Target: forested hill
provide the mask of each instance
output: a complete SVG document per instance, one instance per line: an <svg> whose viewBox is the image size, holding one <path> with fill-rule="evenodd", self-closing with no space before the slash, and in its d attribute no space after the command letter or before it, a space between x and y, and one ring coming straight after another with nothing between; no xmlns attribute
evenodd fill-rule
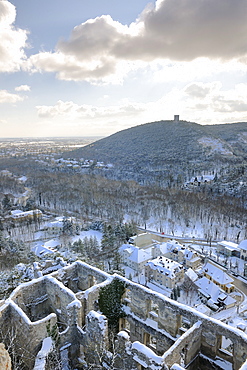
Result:
<svg viewBox="0 0 247 370"><path fill-rule="evenodd" d="M172 121L161 121L141 125L121 131L87 146L68 153L66 157L82 158L122 165L126 165L132 163L138 163L141 165L150 165L159 166L165 163L203 161L223 157L229 159L236 159L236 155L244 155L244 151L246 147L247 135L247 123L204 126L194 123L183 121L176 122ZM243 144L239 146L236 154L236 142Z"/></svg>

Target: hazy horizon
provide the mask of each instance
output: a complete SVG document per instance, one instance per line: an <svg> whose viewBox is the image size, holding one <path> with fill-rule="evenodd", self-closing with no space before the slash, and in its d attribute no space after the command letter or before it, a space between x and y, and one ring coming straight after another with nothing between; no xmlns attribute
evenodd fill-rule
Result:
<svg viewBox="0 0 247 370"><path fill-rule="evenodd" d="M107 136L124 129L149 122L159 121L165 116L172 120L174 114L179 114L182 119L203 124L217 124L247 121L247 61L246 35L247 31L247 0L209 0L198 2L194 0L137 0L127 7L124 1L94 0L85 3L75 0L54 0L50 2L23 0L0 0L0 71L1 77L0 100L0 119L1 137L28 137Z"/></svg>

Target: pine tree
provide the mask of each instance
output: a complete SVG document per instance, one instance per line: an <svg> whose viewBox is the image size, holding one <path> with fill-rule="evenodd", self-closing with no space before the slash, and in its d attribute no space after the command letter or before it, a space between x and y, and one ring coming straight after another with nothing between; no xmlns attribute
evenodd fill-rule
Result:
<svg viewBox="0 0 247 370"><path fill-rule="evenodd" d="M2 202L2 203L4 210L7 210L11 209L11 202L9 196L6 194L5 194L3 199Z"/></svg>
<svg viewBox="0 0 247 370"><path fill-rule="evenodd" d="M108 321L109 328L115 335L119 330L119 319L125 316L122 306L121 299L125 291L126 285L124 282L117 279L114 279L111 283L105 286L100 289L99 298L99 307L101 312L107 317Z"/></svg>

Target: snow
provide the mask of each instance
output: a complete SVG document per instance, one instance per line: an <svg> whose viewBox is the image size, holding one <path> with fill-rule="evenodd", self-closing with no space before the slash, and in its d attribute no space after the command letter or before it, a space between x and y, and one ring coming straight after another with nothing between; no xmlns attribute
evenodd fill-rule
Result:
<svg viewBox="0 0 247 370"><path fill-rule="evenodd" d="M181 311L185 311L189 312L193 315L194 313L198 318L198 320L202 319L206 321L206 322L210 320L211 323L215 323L223 328L225 328L233 332L237 335L242 337L246 340L246 334L245 334L238 329L234 327L229 328L229 325L228 325L223 322L210 317L210 318L204 314L200 312L199 312L194 308L173 300L167 297L144 286L142 286L142 288L143 292L147 291L146 292L149 296L154 294L157 298L158 297L165 302L171 302L172 304L173 305L178 307ZM117 275L119 279L120 279L130 285L136 286L138 288L139 284L132 282L121 276ZM135 315L130 311L129 307L124 306L124 310L127 312L125 313L131 315L134 317ZM138 321L143 321L144 324L146 320L141 320L138 317ZM163 333L165 331L159 330ZM165 334L169 336L168 332ZM228 310L224 310L223 312L227 311ZM173 340L175 339L170 336Z"/></svg>
<svg viewBox="0 0 247 370"><path fill-rule="evenodd" d="M199 304L195 306L195 307L197 311L209 316L211 311L208 307L203 304Z"/></svg>
<svg viewBox="0 0 247 370"><path fill-rule="evenodd" d="M227 361L222 359L218 357L217 356L215 360L213 360L202 354L200 354L200 356L217 365L221 368L225 370L232 370L232 364Z"/></svg>
<svg viewBox="0 0 247 370"><path fill-rule="evenodd" d="M55 248L54 250L54 246L57 246L61 244L59 242L54 240L50 240L44 244L42 241L35 244L36 245L32 247L32 251L34 252L36 256L41 257L46 254L52 254L58 251Z"/></svg>
<svg viewBox="0 0 247 370"><path fill-rule="evenodd" d="M247 240L242 240L239 245L238 247L240 248L238 249L247 250Z"/></svg>
<svg viewBox="0 0 247 370"><path fill-rule="evenodd" d="M202 278L198 280L195 283L197 287L198 285L199 290L206 298L210 298L210 299L214 305L215 304L218 303L218 299L222 291L218 286L207 278L206 277L202 277Z"/></svg>
<svg viewBox="0 0 247 370"><path fill-rule="evenodd" d="M190 268L184 273L194 282L198 279L198 276L195 272L195 271Z"/></svg>
<svg viewBox="0 0 247 370"><path fill-rule="evenodd" d="M27 181L27 177L25 176L23 176L17 179L22 182L26 182Z"/></svg>
<svg viewBox="0 0 247 370"><path fill-rule="evenodd" d="M181 367L181 366L177 364L173 364L171 368L171 370L184 370L184 367Z"/></svg>
<svg viewBox="0 0 247 370"><path fill-rule="evenodd" d="M83 240L86 236L88 238L92 237L93 239L95 236L99 244L101 244L102 234L102 232L95 230L90 229L86 231L81 231L79 235L76 235L72 237L72 243L79 240L79 239Z"/></svg>
<svg viewBox="0 0 247 370"><path fill-rule="evenodd" d="M148 358L153 360L158 364L162 364L163 360L161 356L157 356L152 350L143 344L138 341L136 341L132 343L132 349L134 349L146 356ZM140 361L138 358L138 362ZM147 363L146 366L147 368Z"/></svg>
<svg viewBox="0 0 247 370"><path fill-rule="evenodd" d="M44 243L44 247L47 248L55 248L59 246L60 246L61 243L57 240L56 239L52 239Z"/></svg>
<svg viewBox="0 0 247 370"><path fill-rule="evenodd" d="M183 269L183 266L177 262L174 261L163 256L161 256L157 258L150 261L145 265L148 266L153 270L157 270L165 275L171 277L169 278L174 278L176 275L176 273Z"/></svg>
<svg viewBox="0 0 247 370"><path fill-rule="evenodd" d="M21 213L23 213L23 211L21 210L13 210L9 213L11 213L11 215L17 215Z"/></svg>
<svg viewBox="0 0 247 370"><path fill-rule="evenodd" d="M73 308L80 309L81 309L82 306L80 301L76 299L76 300L73 301L67 305L67 309Z"/></svg>
<svg viewBox="0 0 247 370"><path fill-rule="evenodd" d="M112 278L108 276L108 279L101 283L93 286L87 289L84 293L84 299L88 299L88 296L93 292L96 290L98 290L99 287L103 287L109 284L113 278Z"/></svg>
<svg viewBox="0 0 247 370"><path fill-rule="evenodd" d="M209 137L203 137L199 139L198 138L198 142L203 145L201 146L208 147L209 147L211 151L218 152L224 155L233 155L232 151L230 151L228 147L220 140L215 138L216 139Z"/></svg>
<svg viewBox="0 0 247 370"><path fill-rule="evenodd" d="M53 349L53 345L52 338L50 337L48 337L43 340L43 341L41 349L38 353L36 358L35 363L33 370L43 370L45 369L46 359L48 355Z"/></svg>
<svg viewBox="0 0 247 370"><path fill-rule="evenodd" d="M105 333L107 328L107 320L105 316L105 315L99 313L93 310L92 310L88 313L87 317L89 321L93 320L97 320L100 328L103 333Z"/></svg>
<svg viewBox="0 0 247 370"><path fill-rule="evenodd" d="M217 243L226 247L230 250L237 250L238 248L238 244L233 242L227 241L223 240L225 241L222 241Z"/></svg>
<svg viewBox="0 0 247 370"><path fill-rule="evenodd" d="M206 273L208 275L215 281L219 284L221 285L225 285L233 282L234 280L221 269L209 262L208 261L204 267L203 267L202 271Z"/></svg>
<svg viewBox="0 0 247 370"><path fill-rule="evenodd" d="M32 322L19 306L13 301L9 298L10 299L6 300L6 303L13 307L13 308L19 315L26 324L35 326L40 324L43 323L47 322L53 318L56 318L56 314L54 313L52 313L48 315L42 319Z"/></svg>
<svg viewBox="0 0 247 370"><path fill-rule="evenodd" d="M124 331L120 331L117 335L119 336L117 337L121 337L125 339L125 340L129 340L129 338L130 338L128 333L127 332L123 330Z"/></svg>
<svg viewBox="0 0 247 370"><path fill-rule="evenodd" d="M203 324L202 323L201 321L197 321L194 325L178 338L174 344L164 353L163 358L164 359L172 354L173 350L179 345L189 336L193 333L196 328L201 328L199 327ZM186 344L186 341L185 342Z"/></svg>

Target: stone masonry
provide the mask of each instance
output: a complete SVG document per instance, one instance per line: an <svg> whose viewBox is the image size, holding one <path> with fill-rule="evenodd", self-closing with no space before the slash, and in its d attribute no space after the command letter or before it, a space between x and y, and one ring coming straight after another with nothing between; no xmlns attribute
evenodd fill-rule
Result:
<svg viewBox="0 0 247 370"><path fill-rule="evenodd" d="M204 369L224 369L215 360L220 359L222 363L227 363L235 370L247 370L247 335L243 332L226 324L202 314L190 307L183 305L149 289L116 274L110 275L85 263L78 261L58 271L23 284L16 288L7 300L0 303L0 324L3 331L12 330L15 334L16 349L20 348L23 356L23 342L28 355L24 358L27 369L33 369L36 357L42 346L43 340L49 336L47 328L56 325L58 329L60 350L66 353L68 363L71 369L82 368L86 362L94 363L96 369L105 369L108 365L120 370L143 369L157 370L184 369L195 370L199 368ZM112 338L108 329L106 317L99 312L98 303L100 288L111 283L114 279L118 279L125 283L126 289L121 301L126 316L119 320L119 333L116 338ZM226 349L222 344L225 338L232 342L230 347Z"/></svg>

